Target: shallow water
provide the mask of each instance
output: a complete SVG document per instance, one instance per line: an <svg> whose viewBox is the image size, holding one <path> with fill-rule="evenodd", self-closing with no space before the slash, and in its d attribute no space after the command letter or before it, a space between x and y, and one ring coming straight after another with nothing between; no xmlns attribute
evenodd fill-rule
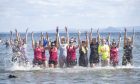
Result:
<svg viewBox="0 0 140 84"><path fill-rule="evenodd" d="M27 83L32 84L50 84L63 84L61 83L68 84L72 84L74 83L79 84L83 83L82 84L101 84L130 84L134 83L135 84L139 84L140 78L140 68L135 67L121 68L123 67L115 68L111 67L105 68L86 68L76 67L73 69L69 68L59 69L61 68L53 69L47 69L43 70L37 69L33 70L24 70L6 71L0 72L0 78L1 82L0 83L15 84L23 84ZM14 74L19 78L13 79L8 79L6 76L10 74Z"/></svg>
<svg viewBox="0 0 140 84"><path fill-rule="evenodd" d="M139 40L140 38L140 33L136 33L135 42L133 53L134 59L134 65L132 66L125 66L127 67L121 66L122 48L123 44L121 42L121 46L119 50L120 51L120 55L119 60L120 58L119 66L115 68L113 67L103 67L89 68L91 67L86 68L77 66L73 68L65 68L61 69L61 68L52 69L48 68L46 69L42 69L37 67L33 68L31 66L25 67L20 67L16 65L13 66L10 62L11 53L11 49L7 48L6 49L4 45L0 45L0 84L41 84L63 84L61 83L68 84L74 84L72 83L81 84L133 84L139 84L140 80L140 57L139 58L140 52L139 54L140 48ZM33 56L33 52L31 48L31 45L28 45L28 57L32 62ZM17 76L18 78L13 79L9 79L8 76L9 74L13 74ZM8 38L8 35L6 34L0 34L0 37L4 38ZM112 37L115 38L117 38L117 34L115 32ZM36 34L35 36L36 40L38 38L38 34ZM55 35L51 34L51 38L54 38L54 36ZM31 43L30 38L29 39L28 43L30 44ZM72 34L71 34L70 36L76 36ZM48 52L46 52L48 59ZM106 35L106 33L105 33L101 35ZM78 54L77 52L77 56L78 58ZM82 38L84 38L83 35Z"/></svg>

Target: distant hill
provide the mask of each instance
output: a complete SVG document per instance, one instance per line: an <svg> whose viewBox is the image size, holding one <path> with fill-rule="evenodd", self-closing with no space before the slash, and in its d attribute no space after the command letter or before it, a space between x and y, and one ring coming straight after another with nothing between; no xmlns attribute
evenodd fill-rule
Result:
<svg viewBox="0 0 140 84"><path fill-rule="evenodd" d="M108 27L102 30L100 31L103 32L123 32L125 27ZM140 32L140 26L136 26L132 27L126 27L127 31L130 32L133 30L134 27L135 31L136 32Z"/></svg>
<svg viewBox="0 0 140 84"><path fill-rule="evenodd" d="M100 31L103 32L121 32L122 30L122 28L111 27L107 27L109 28L106 28Z"/></svg>
<svg viewBox="0 0 140 84"><path fill-rule="evenodd" d="M114 27L110 26L111 27L104 28L100 28L100 32L124 32L124 28L126 27ZM78 28L80 29L76 28L68 28L68 32L71 33L77 33L78 31L83 32L88 31L89 32L91 28L80 28L82 29ZM50 33L54 33L57 31L55 29L47 28L49 29L38 31L34 31L36 33L45 32L43 33L47 32ZM132 27L127 27L126 26L128 32L132 32L132 31L134 27L136 32L140 32L140 26L133 26L135 27L130 26ZM65 33L65 30L60 29L61 34L62 33ZM93 27L93 32L96 32L97 31L97 27L95 30ZM1 33L9 33L9 31L5 32L0 32ZM34 30L29 30L29 32L31 32ZM25 33L25 32L26 31L22 32Z"/></svg>

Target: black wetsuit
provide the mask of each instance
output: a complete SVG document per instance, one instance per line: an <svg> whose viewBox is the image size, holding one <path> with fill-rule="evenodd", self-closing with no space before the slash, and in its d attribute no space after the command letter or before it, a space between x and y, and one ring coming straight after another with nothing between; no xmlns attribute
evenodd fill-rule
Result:
<svg viewBox="0 0 140 84"><path fill-rule="evenodd" d="M132 66L132 58L133 60L132 51L133 47L130 45L128 45L124 47L124 53L122 61L122 65L127 65L127 63L130 63Z"/></svg>
<svg viewBox="0 0 140 84"><path fill-rule="evenodd" d="M82 48L80 49L79 50L80 55L79 60L79 66L87 67L88 65L88 59L87 55L88 51L86 47L82 47L85 49L85 52L82 51Z"/></svg>
<svg viewBox="0 0 140 84"><path fill-rule="evenodd" d="M99 55L98 50L99 44L98 43L94 44L90 44L90 60L89 58L90 64L95 63L99 63Z"/></svg>

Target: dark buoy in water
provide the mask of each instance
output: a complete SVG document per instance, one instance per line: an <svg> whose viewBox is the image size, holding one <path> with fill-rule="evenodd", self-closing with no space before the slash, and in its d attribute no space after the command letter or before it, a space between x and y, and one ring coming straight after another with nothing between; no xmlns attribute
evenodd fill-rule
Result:
<svg viewBox="0 0 140 84"><path fill-rule="evenodd" d="M7 76L10 78L17 78L17 76L9 74L11 75Z"/></svg>

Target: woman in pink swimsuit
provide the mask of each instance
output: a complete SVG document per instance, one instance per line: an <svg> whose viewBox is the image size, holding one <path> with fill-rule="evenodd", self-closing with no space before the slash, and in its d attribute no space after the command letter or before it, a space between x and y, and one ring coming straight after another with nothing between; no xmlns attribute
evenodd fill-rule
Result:
<svg viewBox="0 0 140 84"><path fill-rule="evenodd" d="M80 48L79 47L79 45L75 46L74 43L74 39L70 39L69 45L67 47L67 55L66 59L67 63L67 67L72 67L76 65L77 63L76 53L76 49Z"/></svg>
<svg viewBox="0 0 140 84"><path fill-rule="evenodd" d="M109 43L110 44L110 63L112 66L117 66L118 65L118 62L119 60L118 60L118 56L119 54L118 53L119 53L119 45L120 45L121 34L119 33L119 40L118 40L118 43L115 42L114 38L113 41L111 45L110 42ZM109 34L109 38L110 38L110 34ZM110 40L109 41L110 41Z"/></svg>
<svg viewBox="0 0 140 84"><path fill-rule="evenodd" d="M51 67L54 68L52 67L56 68L58 63L58 51L57 46L56 48L54 41L53 43L52 41L51 46L49 50L50 57L49 58L49 67Z"/></svg>
<svg viewBox="0 0 140 84"><path fill-rule="evenodd" d="M42 66L46 67L45 66L46 57L45 60L43 56L45 55L44 50L45 52L45 48L42 46L42 42L41 41L37 42L34 41L34 36L33 38L34 33L32 31L32 47L34 51L34 57L33 62L33 66L38 65L41 67Z"/></svg>
<svg viewBox="0 0 140 84"><path fill-rule="evenodd" d="M51 46L49 42L48 44L48 47L44 48L48 50L50 55L49 60L49 67L54 68L56 68L58 63L58 26L56 29L56 41L52 42L51 41Z"/></svg>

